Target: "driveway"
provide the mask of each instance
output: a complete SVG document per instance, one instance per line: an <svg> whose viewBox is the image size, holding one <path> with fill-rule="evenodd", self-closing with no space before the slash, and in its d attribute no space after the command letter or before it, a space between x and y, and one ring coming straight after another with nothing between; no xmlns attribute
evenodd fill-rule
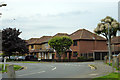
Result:
<svg viewBox="0 0 120 80"><path fill-rule="evenodd" d="M107 74L103 72L105 71L90 70L92 69L87 65L89 64L93 64L99 66L98 62L81 62L75 63L76 62L72 63L8 63L10 64L14 64L24 66L28 68L23 70L17 71L16 72L16 77L19 78L92 78L103 75L103 74ZM3 75L3 78L7 78L7 74L5 72ZM102 67L103 65L103 63L99 62L101 65ZM107 70L107 67L106 68Z"/></svg>

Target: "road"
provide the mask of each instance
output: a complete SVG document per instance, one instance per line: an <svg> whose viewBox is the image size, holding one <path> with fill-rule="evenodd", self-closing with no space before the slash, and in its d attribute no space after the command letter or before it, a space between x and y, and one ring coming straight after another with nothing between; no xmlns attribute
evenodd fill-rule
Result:
<svg viewBox="0 0 120 80"><path fill-rule="evenodd" d="M94 73L95 71L96 70L92 70L88 65L89 64L95 64L95 62L80 62L76 63L8 63L10 64L14 64L24 66L28 68L23 70L17 71L16 72L16 77L19 78L93 78L97 76L99 74ZM3 78L7 78L7 76L5 72L3 75Z"/></svg>

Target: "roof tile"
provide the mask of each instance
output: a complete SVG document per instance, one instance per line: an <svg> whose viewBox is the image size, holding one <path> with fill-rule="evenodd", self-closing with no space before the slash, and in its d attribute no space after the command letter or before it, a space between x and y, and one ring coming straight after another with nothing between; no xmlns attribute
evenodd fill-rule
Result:
<svg viewBox="0 0 120 80"><path fill-rule="evenodd" d="M98 36L98 35L91 32L85 29L80 29L70 35L70 38L74 40L81 39L95 40L106 40L106 39L100 36Z"/></svg>

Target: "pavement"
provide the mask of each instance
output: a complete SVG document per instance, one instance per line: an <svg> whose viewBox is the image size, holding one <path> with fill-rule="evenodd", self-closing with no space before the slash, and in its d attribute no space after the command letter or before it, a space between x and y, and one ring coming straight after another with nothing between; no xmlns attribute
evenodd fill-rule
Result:
<svg viewBox="0 0 120 80"><path fill-rule="evenodd" d="M16 71L16 78L93 78L103 76L108 74L112 72L112 67L109 66L100 61L97 61L93 62L79 62L63 63L51 63L53 62L47 63L6 63L9 64L14 64L24 66L26 67L26 69L18 71ZM94 65L98 68L96 70L92 69L88 66L90 64ZM3 78L7 78L7 73L5 73L3 74L2 75Z"/></svg>

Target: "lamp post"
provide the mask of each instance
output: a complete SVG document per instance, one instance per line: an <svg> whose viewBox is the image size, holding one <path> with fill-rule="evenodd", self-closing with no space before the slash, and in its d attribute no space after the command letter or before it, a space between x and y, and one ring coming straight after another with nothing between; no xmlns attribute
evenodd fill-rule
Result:
<svg viewBox="0 0 120 80"><path fill-rule="evenodd" d="M111 56L111 47L110 34L109 23L107 23L108 25L108 45L109 57L109 64L110 66Z"/></svg>

